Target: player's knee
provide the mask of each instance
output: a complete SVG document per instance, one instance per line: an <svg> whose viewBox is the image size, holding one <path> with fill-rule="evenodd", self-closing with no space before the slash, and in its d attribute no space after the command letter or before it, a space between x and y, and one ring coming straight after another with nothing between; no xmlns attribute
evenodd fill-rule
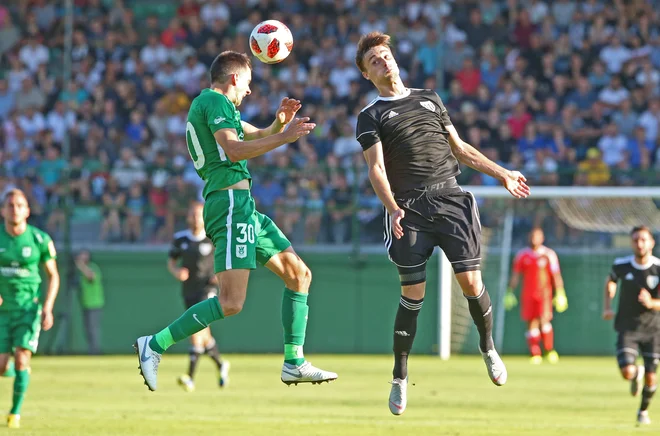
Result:
<svg viewBox="0 0 660 436"><path fill-rule="evenodd" d="M18 371L27 369L30 364L31 353L32 354L29 350L18 348L15 353L15 367Z"/></svg>
<svg viewBox="0 0 660 436"><path fill-rule="evenodd" d="M624 379L628 380L632 380L636 375L636 367L633 365L626 365L628 366L621 367L621 374Z"/></svg>
<svg viewBox="0 0 660 436"><path fill-rule="evenodd" d="M459 273L458 272L455 276L464 294L470 296L478 296L481 292L483 290L484 286L481 275L479 270L473 270Z"/></svg>
<svg viewBox="0 0 660 436"><path fill-rule="evenodd" d="M552 331L553 329L552 325L553 324L545 322L547 323L543 323L542 326L541 331L544 333L548 333Z"/></svg>
<svg viewBox="0 0 660 436"><path fill-rule="evenodd" d="M295 266L287 278L286 283L287 287L295 291L300 292L307 292L311 283L312 277L311 271L301 259Z"/></svg>
<svg viewBox="0 0 660 436"><path fill-rule="evenodd" d="M245 302L237 299L228 299L220 302L225 317L237 314L241 312Z"/></svg>
<svg viewBox="0 0 660 436"><path fill-rule="evenodd" d="M245 300L245 294L243 293L226 292L225 290L222 290L219 297L219 302L225 317L237 314L242 310Z"/></svg>

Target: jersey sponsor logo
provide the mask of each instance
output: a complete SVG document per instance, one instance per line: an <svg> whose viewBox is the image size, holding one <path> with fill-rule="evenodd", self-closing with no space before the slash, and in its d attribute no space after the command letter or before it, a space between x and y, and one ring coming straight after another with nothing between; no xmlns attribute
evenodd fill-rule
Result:
<svg viewBox="0 0 660 436"><path fill-rule="evenodd" d="M216 124L220 124L222 122L226 120L226 118L224 117L218 117L214 119L214 123Z"/></svg>
<svg viewBox="0 0 660 436"><path fill-rule="evenodd" d="M655 275L650 275L652 276L648 276L646 280L647 284L651 290L654 290L658 285L660 281L660 277Z"/></svg>
<svg viewBox="0 0 660 436"><path fill-rule="evenodd" d="M7 277L29 277L30 273L29 269L25 268L21 268L16 266L14 267L0 267L0 275Z"/></svg>
<svg viewBox="0 0 660 436"><path fill-rule="evenodd" d="M433 102L429 101L422 101L424 102L420 102L420 105L425 108L433 112L435 112L435 106Z"/></svg>
<svg viewBox="0 0 660 436"><path fill-rule="evenodd" d="M408 332L404 331L395 331L395 334L400 335L398 336L408 337L411 335Z"/></svg>
<svg viewBox="0 0 660 436"><path fill-rule="evenodd" d="M30 257L32 253L32 247L28 247L30 246L26 247L23 247L22 249L22 253L23 257Z"/></svg>
<svg viewBox="0 0 660 436"><path fill-rule="evenodd" d="M247 257L247 246L245 245L236 245L236 257L241 259Z"/></svg>
<svg viewBox="0 0 660 436"><path fill-rule="evenodd" d="M630 272L628 273L627 273L624 279L627 280L634 280L634 277L632 273Z"/></svg>
<svg viewBox="0 0 660 436"><path fill-rule="evenodd" d="M389 112L388 118L390 119L400 114L398 114L398 113L392 110L392 111Z"/></svg>
<svg viewBox="0 0 660 436"><path fill-rule="evenodd" d="M208 243L201 243L199 246L199 251L202 256L206 256L210 254L212 250L212 244Z"/></svg>

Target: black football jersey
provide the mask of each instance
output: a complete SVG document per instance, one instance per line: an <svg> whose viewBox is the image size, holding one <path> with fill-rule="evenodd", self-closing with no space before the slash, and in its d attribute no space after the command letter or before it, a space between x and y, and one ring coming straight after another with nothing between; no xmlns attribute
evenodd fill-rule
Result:
<svg viewBox="0 0 660 436"><path fill-rule="evenodd" d="M653 298L660 298L660 289L659 285L660 277L660 259L652 256L647 264L641 265L636 262L633 255L615 259L610 275L611 281L620 282L619 305L615 320L615 330L620 331L660 331L660 312L645 308L638 300L639 292L643 289L647 289Z"/></svg>
<svg viewBox="0 0 660 436"><path fill-rule="evenodd" d="M388 180L395 197L407 191L424 187L447 179L460 173L458 162L452 153L449 143L449 134L446 127L452 125L448 112L440 98L434 90L408 89L404 95L392 97L378 97L363 109L358 115L356 137L365 151L380 141L383 149L384 162Z"/></svg>
<svg viewBox="0 0 660 436"><path fill-rule="evenodd" d="M169 252L169 257L180 261L180 266L189 269L189 278L182 285L183 293L192 295L205 293L210 281L214 275L214 248L210 239L205 234L200 237L195 237L189 229L175 233Z"/></svg>

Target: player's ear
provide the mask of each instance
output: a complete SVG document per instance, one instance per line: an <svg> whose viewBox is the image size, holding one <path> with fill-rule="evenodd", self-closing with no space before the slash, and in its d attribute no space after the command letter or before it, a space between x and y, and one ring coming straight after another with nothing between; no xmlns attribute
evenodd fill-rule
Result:
<svg viewBox="0 0 660 436"><path fill-rule="evenodd" d="M366 80L370 80L367 72L365 70L364 72L363 70L362 75Z"/></svg>
<svg viewBox="0 0 660 436"><path fill-rule="evenodd" d="M236 86L238 79L238 74L236 73L232 73L230 76L230 81L233 86Z"/></svg>

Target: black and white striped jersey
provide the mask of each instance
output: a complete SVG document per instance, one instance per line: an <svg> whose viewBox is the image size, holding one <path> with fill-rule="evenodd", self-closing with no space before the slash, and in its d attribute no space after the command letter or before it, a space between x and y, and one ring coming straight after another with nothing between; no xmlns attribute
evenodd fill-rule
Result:
<svg viewBox="0 0 660 436"><path fill-rule="evenodd" d="M446 127L452 124L448 112L440 98L435 91L422 89L407 89L403 95L392 97L377 97L358 114L356 137L365 151L380 141L382 145L386 172L392 190L395 196L414 189L419 189L447 179L460 173L458 162L452 153L449 143L449 134Z"/></svg>

